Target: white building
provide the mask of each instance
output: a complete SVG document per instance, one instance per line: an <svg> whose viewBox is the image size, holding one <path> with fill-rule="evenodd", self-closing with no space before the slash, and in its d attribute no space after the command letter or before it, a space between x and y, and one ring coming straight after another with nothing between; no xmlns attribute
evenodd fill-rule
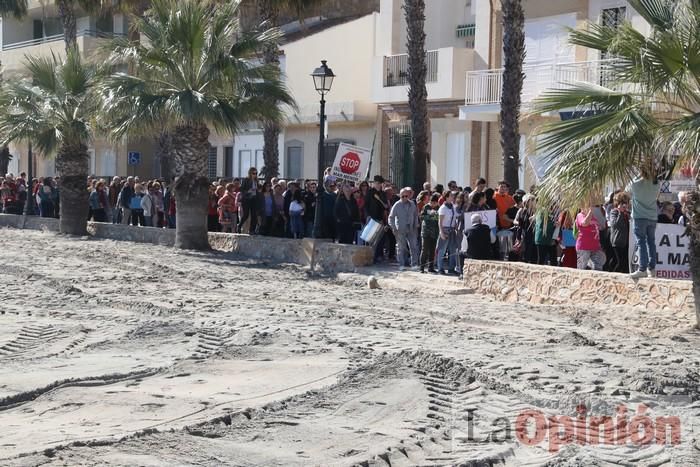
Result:
<svg viewBox="0 0 700 467"><path fill-rule="evenodd" d="M648 26L638 13L624 0L524 0L526 57L524 65L525 80L523 85L521 119L521 161L520 186L526 189L537 182L537 172L542 173L541 155L535 150L537 143L534 133L542 123L563 118L559 115L544 117L527 115L532 101L544 91L578 81L604 84L609 59L582 47L569 45L569 28L584 28L591 23L611 25L618 25L627 20L642 31L648 30ZM501 11L498 3L487 0L473 0L479 27L475 42L476 70L467 73L465 102L460 108L460 119L473 125L480 125L483 130L480 172L492 185L503 176L503 164L499 138L499 118L503 68Z"/></svg>

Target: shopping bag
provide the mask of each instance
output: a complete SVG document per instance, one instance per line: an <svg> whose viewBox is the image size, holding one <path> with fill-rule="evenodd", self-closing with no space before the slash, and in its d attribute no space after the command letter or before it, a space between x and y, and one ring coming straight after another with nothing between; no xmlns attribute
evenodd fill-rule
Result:
<svg viewBox="0 0 700 467"><path fill-rule="evenodd" d="M382 224L372 219L370 219L362 231L360 238L367 243L371 245L378 241L383 231L384 227Z"/></svg>

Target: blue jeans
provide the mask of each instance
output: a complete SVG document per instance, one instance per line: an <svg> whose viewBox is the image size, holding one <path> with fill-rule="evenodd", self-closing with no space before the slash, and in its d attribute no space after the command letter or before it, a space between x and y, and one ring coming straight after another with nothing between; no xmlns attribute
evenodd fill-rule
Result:
<svg viewBox="0 0 700 467"><path fill-rule="evenodd" d="M445 253L448 253L448 265L449 271L454 271L457 266L457 246L456 237L454 229L446 229L448 234L446 240L439 236L437 246L437 268L439 272L444 270L443 266Z"/></svg>
<svg viewBox="0 0 700 467"><path fill-rule="evenodd" d="M304 234L304 224L303 219L301 213L294 213L290 212L290 220L291 234L292 238L303 238Z"/></svg>
<svg viewBox="0 0 700 467"><path fill-rule="evenodd" d="M639 257L639 271L654 270L656 265L656 255L655 232L658 221L643 219L633 219L633 232Z"/></svg>

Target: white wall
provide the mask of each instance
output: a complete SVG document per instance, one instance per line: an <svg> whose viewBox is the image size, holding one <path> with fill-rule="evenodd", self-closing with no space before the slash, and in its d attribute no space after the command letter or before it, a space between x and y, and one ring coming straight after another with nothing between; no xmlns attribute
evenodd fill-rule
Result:
<svg viewBox="0 0 700 467"><path fill-rule="evenodd" d="M447 47L465 47L465 38L457 38L456 29L458 25L475 23L476 0L426 0L425 16L426 50L432 50ZM396 0L381 0L380 5L380 31L378 35L379 42L376 55L389 55L402 54L407 52L406 46L407 36L405 13L402 7L404 1Z"/></svg>
<svg viewBox="0 0 700 467"><path fill-rule="evenodd" d="M377 14L373 13L353 21L336 26L283 46L284 58L283 65L287 85L299 106L310 105L318 105L321 96L315 91L313 80L310 75L321 64L321 60L325 60L336 76L331 91L326 97L327 103L358 101L370 102L372 79L371 73L375 42L375 22Z"/></svg>

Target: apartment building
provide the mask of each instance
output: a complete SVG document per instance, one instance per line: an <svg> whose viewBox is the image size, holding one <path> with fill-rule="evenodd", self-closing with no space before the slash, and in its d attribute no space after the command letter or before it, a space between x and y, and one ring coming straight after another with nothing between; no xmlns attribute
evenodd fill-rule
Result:
<svg viewBox="0 0 700 467"><path fill-rule="evenodd" d="M28 15L20 20L11 16L0 18L0 62L2 64L3 80L21 73L25 56L48 56L53 53L61 57L65 52L61 21L53 2L46 2L43 6L39 0L30 0L28 6ZM116 34L124 34L127 30L125 18L120 14L103 17L94 16L77 10L77 42L79 50L86 56L90 56L99 47L100 42ZM113 144L104 139L97 139L89 149L90 157L90 172L107 176L126 172L126 155L129 148L127 144ZM11 144L10 150L14 157L10 164L10 171L16 173L27 170L28 149L26 144ZM39 175L55 175L54 161L35 154L35 173Z"/></svg>
<svg viewBox="0 0 700 467"><path fill-rule="evenodd" d="M428 108L430 123L430 178L433 184L454 180L464 185L476 174L469 156L472 151L478 151L479 133L478 123L459 119L459 107L464 104L466 73L476 67L475 40L481 32L477 19L474 0L426 0L425 19ZM377 123L380 147L381 172L399 186L413 184L413 161L411 155L410 111L408 104L408 80L407 30L402 0L381 0L372 70L372 99L379 106Z"/></svg>
<svg viewBox="0 0 700 467"><path fill-rule="evenodd" d="M536 151L537 142L535 134L538 127L548 121L571 118L571 112L558 115L539 116L527 115L532 103L543 91L579 81L604 84L610 58L584 48L570 45L568 41L569 28L584 28L593 23L614 26L629 20L642 31L648 30L648 24L623 0L524 0L526 57L523 69L525 76L522 95L520 186L526 189L537 182L546 169L542 155ZM503 177L503 164L498 125L502 87L502 20L499 2L490 0L473 0L479 28L475 41L475 70L467 72L465 102L460 108L459 119L481 128L480 158L472 157L472 162L478 159L477 172L492 183Z"/></svg>

